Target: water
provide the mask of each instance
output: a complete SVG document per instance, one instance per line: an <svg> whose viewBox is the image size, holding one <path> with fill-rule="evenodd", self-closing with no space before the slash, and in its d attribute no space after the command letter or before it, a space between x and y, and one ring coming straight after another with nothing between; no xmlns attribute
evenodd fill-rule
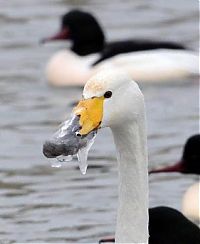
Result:
<svg viewBox="0 0 200 244"><path fill-rule="evenodd" d="M64 42L42 46L37 43L39 39L55 32L58 27L58 16L73 7L81 7L95 13L106 30L107 37L111 40L132 37L150 37L180 41L191 48L197 49L198 41L197 21L198 15L197 1L189 1L185 0L178 4L171 1L119 1L89 1L46 0L42 1L34 0L13 0L11 1L0 1L0 112L1 116L0 125L0 137L1 141L0 158L0 242L72 242L76 243L87 242L97 243L99 238L113 233L115 225L117 201L117 166L115 158L116 153L110 131L105 129L99 132L94 144L89 153L87 174L83 176L77 168L77 163L67 165L63 168L52 168L49 163L42 155L42 145L44 140L50 137L57 128L60 122L65 120L71 112L73 103L81 98L81 88L75 88L59 89L48 86L45 81L44 74L45 63L54 52L66 46ZM178 81L172 84L158 85L143 85L142 89L146 99L148 124L149 167L166 165L171 164L179 159L182 152L182 146L187 138L198 131L198 85L195 79L183 81ZM198 177L187 175L188 176L162 174L150 176L150 206L166 205L181 209L181 197L183 193Z"/></svg>

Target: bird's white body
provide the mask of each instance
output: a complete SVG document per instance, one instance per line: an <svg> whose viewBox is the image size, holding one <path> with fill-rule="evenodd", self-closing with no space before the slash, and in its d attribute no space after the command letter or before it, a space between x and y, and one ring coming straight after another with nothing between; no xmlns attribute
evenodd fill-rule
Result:
<svg viewBox="0 0 200 244"><path fill-rule="evenodd" d="M83 58L68 50L62 50L53 55L51 59L49 61L46 67L46 76L48 81L51 85L58 86L79 86L85 84L85 83L90 77L90 61L89 61L84 58Z"/></svg>
<svg viewBox="0 0 200 244"><path fill-rule="evenodd" d="M81 57L69 50L64 50L60 51L53 56L48 63L46 69L46 76L49 83L56 86L63 86L84 85L89 78L103 68L111 68L122 69L131 76L131 78L140 82L162 82L182 78L193 75L198 75L199 70L198 63L198 56L194 52L183 50L157 49L158 50L153 50L134 52L117 55L106 60L93 67L91 65L95 60L94 54L92 57Z"/></svg>
<svg viewBox="0 0 200 244"><path fill-rule="evenodd" d="M200 228L200 182L197 182L188 188L188 189L185 193L183 197L182 204L182 210L183 214L191 220L199 225Z"/></svg>

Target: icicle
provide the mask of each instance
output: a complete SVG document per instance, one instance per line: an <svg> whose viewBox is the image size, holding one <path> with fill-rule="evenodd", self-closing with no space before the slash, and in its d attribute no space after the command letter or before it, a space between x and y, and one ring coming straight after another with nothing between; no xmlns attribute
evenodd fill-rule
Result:
<svg viewBox="0 0 200 244"><path fill-rule="evenodd" d="M77 156L79 164L79 168L82 174L86 174L88 163L87 164L88 153L90 149L94 142L96 135L95 133L92 138L89 140L88 141L86 147L80 148L78 151Z"/></svg>

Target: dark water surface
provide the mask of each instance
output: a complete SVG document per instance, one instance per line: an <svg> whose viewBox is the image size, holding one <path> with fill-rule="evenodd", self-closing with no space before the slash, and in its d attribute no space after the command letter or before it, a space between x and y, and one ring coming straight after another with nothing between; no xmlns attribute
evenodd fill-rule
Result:
<svg viewBox="0 0 200 244"><path fill-rule="evenodd" d="M166 39L180 42L197 51L198 39L198 10L197 1L185 0L175 1L134 1L78 0L74 1L54 0L18 0L6 1L0 0L0 138L1 142L0 159L0 243L7 242L97 242L99 238L114 233L117 202L117 166L115 158L115 150L110 131L106 130L101 131L89 155L89 169L85 176L81 175L75 162L64 168L58 169L52 168L42 154L42 142L54 132L58 125L71 111L71 104L81 97L81 88L71 88L61 89L49 87L45 81L44 72L45 63L53 53L66 45L62 43L51 44L44 46L38 44L39 39L56 31L58 27L58 16L73 7L79 7L94 12L98 17L106 31L108 39L120 39L132 37L142 37ZM182 146L187 137L198 131L198 85L196 79L181 80L170 84L142 85L142 89L146 98L148 125L149 163L150 167L170 164L179 159L182 152ZM150 177L150 206L166 205L181 209L181 195L198 178L194 176L187 176L162 174Z"/></svg>

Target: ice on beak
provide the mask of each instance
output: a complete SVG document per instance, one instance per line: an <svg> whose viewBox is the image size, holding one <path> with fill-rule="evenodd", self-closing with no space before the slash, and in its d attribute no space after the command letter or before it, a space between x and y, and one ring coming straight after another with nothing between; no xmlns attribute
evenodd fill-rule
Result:
<svg viewBox="0 0 200 244"><path fill-rule="evenodd" d="M97 131L92 131L88 134L82 137L79 133L80 128L81 130L79 123L79 116L75 115L73 115L71 119L64 122L50 140L46 141L43 146L43 154L48 158L55 158L57 159L57 163L53 162L52 167L61 167L64 163L72 160L74 155L77 155L80 170L82 174L85 174L87 169L87 159L89 150L91 147L94 141Z"/></svg>

